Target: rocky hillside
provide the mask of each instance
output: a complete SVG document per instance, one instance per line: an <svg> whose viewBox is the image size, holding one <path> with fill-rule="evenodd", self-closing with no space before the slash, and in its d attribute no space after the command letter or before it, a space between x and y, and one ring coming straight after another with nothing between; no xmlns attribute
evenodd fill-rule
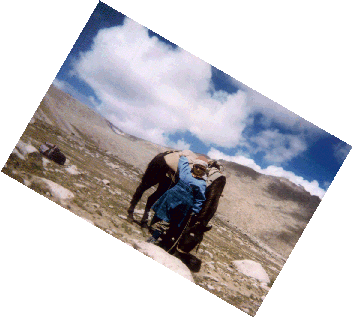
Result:
<svg viewBox="0 0 352 317"><path fill-rule="evenodd" d="M88 140L96 145L102 150L106 150L118 156L141 170L144 170L149 161L158 153L164 150L165 148L127 134L122 131L88 107L52 85L43 99L33 118L38 119L60 130L78 140Z"/></svg>
<svg viewBox="0 0 352 317"><path fill-rule="evenodd" d="M231 162L223 162L226 170L227 182L222 200L218 210L218 215L255 237L286 258L287 258L300 237L307 224L313 215L321 200L316 196L312 196L303 188L292 183L286 179L260 174L248 167Z"/></svg>
<svg viewBox="0 0 352 317"><path fill-rule="evenodd" d="M227 221L264 242L271 248L286 258L288 257L320 202L319 198L311 195L301 187L297 186L286 179L268 176L259 173L248 167L231 162L223 162L226 168L227 184L225 188L224 195L219 206L218 215ZM88 140L97 145L100 149L116 155L136 168L141 172L145 170L147 164L156 154L165 150L166 148L124 133L94 111L63 92L52 86L44 98L34 117L56 127L77 139Z"/></svg>
<svg viewBox="0 0 352 317"><path fill-rule="evenodd" d="M140 244L146 239L138 225L126 223L126 211L130 200L150 159L167 148L134 137L123 132L89 108L63 92L52 86L47 93L4 167L2 172L57 203L74 214L85 219L106 232L140 250ZM200 269L191 271L192 278L195 283L251 315L255 314L319 203L321 199L312 196L303 189L284 179L262 175L245 166L229 162L223 162L226 171L227 183L217 213L211 222L213 229L205 234L205 238L198 251L192 255L202 262ZM46 141L57 144L68 159L63 167L43 157L37 150ZM150 189L137 207L136 218L140 218L148 194L153 193ZM254 265L255 269L243 269L243 265ZM265 274L255 275L259 267Z"/></svg>

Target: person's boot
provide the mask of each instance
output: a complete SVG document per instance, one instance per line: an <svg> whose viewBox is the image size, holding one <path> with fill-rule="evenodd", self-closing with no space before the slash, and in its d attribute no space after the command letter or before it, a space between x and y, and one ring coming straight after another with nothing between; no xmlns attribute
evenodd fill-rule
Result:
<svg viewBox="0 0 352 317"><path fill-rule="evenodd" d="M157 242L162 233L162 232L158 230L154 230L153 234L146 240L146 242L154 244L157 244Z"/></svg>
<svg viewBox="0 0 352 317"><path fill-rule="evenodd" d="M158 239L156 239L152 236L150 236L146 241L146 242L154 244L156 244L157 240Z"/></svg>

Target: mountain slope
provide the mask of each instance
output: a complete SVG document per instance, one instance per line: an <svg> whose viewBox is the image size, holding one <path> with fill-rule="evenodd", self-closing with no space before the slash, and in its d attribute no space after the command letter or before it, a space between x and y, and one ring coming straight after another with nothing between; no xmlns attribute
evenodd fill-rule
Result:
<svg viewBox="0 0 352 317"><path fill-rule="evenodd" d="M142 170L146 168L147 163L158 153L164 150L165 148L124 133L96 112L72 97L58 89L52 85L43 99L34 117L45 121L74 136L88 139L96 144L102 149L118 155L126 161L130 161L133 165Z"/></svg>
<svg viewBox="0 0 352 317"><path fill-rule="evenodd" d="M257 238L287 258L295 245L320 202L320 199L316 196L312 196L302 188L290 182L286 179L260 174L249 168L235 163L223 162L225 166L227 177L227 184L224 191L224 196L219 207L218 212L234 224Z"/></svg>
<svg viewBox="0 0 352 317"><path fill-rule="evenodd" d="M158 153L167 149L127 134L85 105L52 86L48 91L2 170L2 172L63 207L63 212L69 211L86 220L107 233L137 249L146 238L138 225L126 223L126 212L133 194L139 183L148 162ZM225 167L227 183L216 214L211 221L213 228L206 233L198 250L192 252L192 257L202 261L199 270L190 270L195 283L217 296L251 315L255 314L282 268L288 256L321 200L285 179L260 174L245 166L230 162L222 161ZM47 141L57 144L67 158L65 165L61 166L43 157L38 150L39 146ZM255 269L262 268L265 278L259 280L240 268L247 264L254 265ZM135 211L136 220L141 219L146 203L146 199L154 190L150 189L143 196Z"/></svg>
<svg viewBox="0 0 352 317"><path fill-rule="evenodd" d="M288 257L320 202L319 198L311 195L301 187L297 186L286 179L269 176L261 174L248 167L236 163L223 161L227 178L227 184L220 202L217 215L232 224L252 235L286 258ZM166 150L166 148L127 134L122 131L90 108L55 87L51 86L44 98L34 117L43 119L47 122L72 135L92 141L100 148L118 156L141 171L144 171L149 161L158 153Z"/></svg>

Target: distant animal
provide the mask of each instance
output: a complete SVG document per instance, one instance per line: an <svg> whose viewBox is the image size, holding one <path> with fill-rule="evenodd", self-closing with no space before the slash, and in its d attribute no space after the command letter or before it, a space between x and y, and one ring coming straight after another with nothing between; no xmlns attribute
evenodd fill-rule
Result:
<svg viewBox="0 0 352 317"><path fill-rule="evenodd" d="M177 175L177 164L180 153L180 151L169 151L158 154L150 161L140 183L135 192L131 200L128 210L128 220L132 223L134 209L141 198L144 192L153 186L158 185L156 191L148 197L144 213L141 222L141 228L147 228L147 223L150 210L154 203L170 188L176 183ZM201 243L205 232L210 230L212 227L207 225L214 215L217 209L219 201L226 183L226 177L222 174L223 168L219 162L212 160L209 163L209 173L207 181L206 199L201 210L198 215L194 215L188 223L187 228L183 228L182 236L178 238L177 249L181 252L188 253ZM181 152L183 155L187 155L191 164L193 158L198 157L192 152L187 150ZM181 233L180 232L172 235L174 236ZM171 239L168 244L170 247Z"/></svg>

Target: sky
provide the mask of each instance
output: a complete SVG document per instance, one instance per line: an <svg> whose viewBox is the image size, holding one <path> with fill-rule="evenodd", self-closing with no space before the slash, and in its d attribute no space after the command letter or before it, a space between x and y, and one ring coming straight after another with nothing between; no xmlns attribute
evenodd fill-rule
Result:
<svg viewBox="0 0 352 317"><path fill-rule="evenodd" d="M195 152L205 154L215 159L223 159L248 166L263 174L284 177L303 187L312 194L322 198L350 150L351 146L216 68L101 2L100 1L52 83L56 86L94 109L123 131L158 144L178 149L189 149Z"/></svg>

